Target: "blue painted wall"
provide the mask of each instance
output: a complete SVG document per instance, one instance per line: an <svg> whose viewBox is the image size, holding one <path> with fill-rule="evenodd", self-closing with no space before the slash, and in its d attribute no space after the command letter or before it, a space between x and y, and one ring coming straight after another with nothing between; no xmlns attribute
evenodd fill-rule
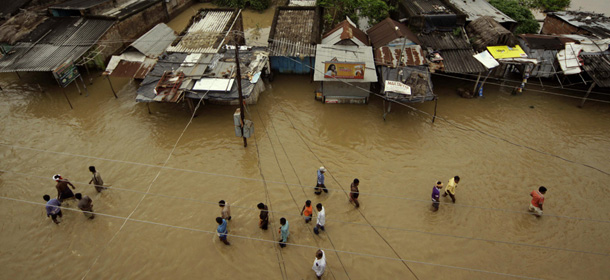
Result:
<svg viewBox="0 0 610 280"><path fill-rule="evenodd" d="M308 74L313 70L309 67L314 67L313 63L316 61L313 57L306 57L302 60L298 57L289 57L275 56L271 56L270 61L271 69L276 72L282 73L301 74Z"/></svg>

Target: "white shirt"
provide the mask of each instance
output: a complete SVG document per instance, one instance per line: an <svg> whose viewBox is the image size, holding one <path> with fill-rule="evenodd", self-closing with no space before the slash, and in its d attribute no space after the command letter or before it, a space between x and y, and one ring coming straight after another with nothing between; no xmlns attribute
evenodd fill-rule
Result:
<svg viewBox="0 0 610 280"><path fill-rule="evenodd" d="M325 209L326 208L322 207L322 210L318 212L317 219L317 224L321 225L319 226L324 226L325 224Z"/></svg>
<svg viewBox="0 0 610 280"><path fill-rule="evenodd" d="M322 276L325 270L326 264L325 254L323 250L322 251L323 255L321 259L317 259L317 256L315 259L312 268L315 272L318 277Z"/></svg>

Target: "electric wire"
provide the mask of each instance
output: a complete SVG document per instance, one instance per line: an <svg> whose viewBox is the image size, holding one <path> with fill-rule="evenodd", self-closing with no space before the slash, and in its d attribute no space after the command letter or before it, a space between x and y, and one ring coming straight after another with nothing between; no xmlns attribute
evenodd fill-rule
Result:
<svg viewBox="0 0 610 280"><path fill-rule="evenodd" d="M100 257L105 251L109 245L116 237L121 231L149 193L153 185L156 181L163 170L171 158L179 143L188 128L192 122L196 114L197 109L198 109L202 102L204 94L199 100L193 111L189 120L174 144L169 154L148 187L145 194L139 200L135 207L124 221L123 223L108 242L105 245L81 279L83 280L87 278L88 275L99 259Z"/></svg>
<svg viewBox="0 0 610 280"><path fill-rule="evenodd" d="M409 232L460 239L498 243L510 245L529 247L552 250L570 252L587 254L605 256L610 256L610 254L606 253L595 252L580 250L556 247L545 246L526 243L522 243L498 240L481 238L440 233L400 227L394 227L379 225L374 225L347 221L336 219L326 219L329 221L360 226L374 227L392 230ZM216 206L217 202L167 195L149 192L148 195L153 196L157 196L166 198L182 200L204 204L207 204ZM48 176L42 176L6 170L0 170L0 172L3 172L44 179L48 179ZM147 194L143 191L133 190L111 186L105 186L106 188L137 193ZM268 210L268 212L273 213L300 218L300 215L285 212ZM231 204L231 207L247 210L257 210L257 208ZM83 185L87 187L89 183L73 181L69 181L78 186Z"/></svg>
<svg viewBox="0 0 610 280"><path fill-rule="evenodd" d="M316 249L322 249L328 251L335 251L342 253L361 256L365 257L408 262L419 264L441 267L467 271L484 273L509 277L527 279L541 279L533 277L521 275L504 273L471 268L434 263L397 258L357 252L340 250L336 250L331 248L320 248L313 246L295 243L285 243L288 245L305 248ZM211 231L187 227L167 224L145 220L124 217L97 212L91 212L96 215L119 219L148 224L166 227L210 234L216 235L216 231ZM0 196L0 199L41 206L46 206L45 203L34 202L10 197ZM229 236L249 240L271 243L277 243L277 241L232 234L226 234ZM76 212L82 212L81 210L60 206L58 208Z"/></svg>
<svg viewBox="0 0 610 280"><path fill-rule="evenodd" d="M287 180L278 158L274 147L268 130L263 121L259 110L257 109L258 115L266 135L267 135L271 147L277 164L280 170L280 172L286 184L285 185L298 211L299 211L299 205L287 184ZM339 254L335 251L337 257L348 279L352 279L351 278ZM336 248L329 234L325 231L324 231L333 249L337 249ZM316 238L311 230L310 233L318 246ZM274 127L274 132L276 133L276 137L278 137L278 142L280 137L277 136L277 132ZM273 127L273 121L270 118L270 123ZM334 272L333 274L331 270L331 273L335 279ZM302 190L306 197L307 196L302 188ZM291 166L293 164L290 162ZM295 172L296 177L298 177ZM309 231L309 226L307 226ZM257 148L258 151L258 145ZM293 168L294 171L294 165Z"/></svg>
<svg viewBox="0 0 610 280"><path fill-rule="evenodd" d="M67 153L21 146L12 145L0 142L0 146L4 146L19 149L43 152L62 155L94 159L112 162L116 162L151 167L162 167L158 165L142 163L112 159L83 155ZM236 179L262 182L262 179L251 178L217 173L170 167L165 166L165 169L192 173L231 178ZM440 204L449 205L457 207L463 207L494 211L499 211L509 213L514 213L518 214L531 215L529 212L498 208L488 207L474 205L446 202L440 202ZM426 203L430 203L430 200L419 199L408 197L393 195L387 195L375 193L359 192L360 195L364 195L380 197L392 199L398 199ZM590 218L576 217L561 215L549 214L545 213L545 217L550 217L561 218L602 223L610 223L610 220L594 219ZM276 184L285 184L297 187L314 189L315 187L297 184L266 180L265 182ZM346 192L344 190L332 188L326 188L330 191Z"/></svg>

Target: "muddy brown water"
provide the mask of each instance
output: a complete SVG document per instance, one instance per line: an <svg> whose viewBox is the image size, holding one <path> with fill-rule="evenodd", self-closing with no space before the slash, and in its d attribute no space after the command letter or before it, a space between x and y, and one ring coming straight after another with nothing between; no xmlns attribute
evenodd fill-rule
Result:
<svg viewBox="0 0 610 280"><path fill-rule="evenodd" d="M415 279L400 261L382 258L396 258L394 249L404 260L420 279L510 279L502 275L456 269L451 266L548 279L605 279L610 271L608 175L579 164L575 164L475 132L459 129L438 118L433 125L429 116L395 105L384 122L382 99L373 97L368 105L327 105L313 100L314 85L307 76L277 75L257 104L249 107L247 117L254 121L256 130L246 149L234 134L232 119L234 107L205 105L178 143L165 169L149 165L163 165L189 119L188 108L179 105L153 104L149 115L145 105L134 103L137 84L126 79L112 79L119 98L115 100L106 81L96 76L87 97L79 95L72 84L66 91L75 108L71 110L49 74L1 74L2 100L0 104L1 165L0 196L43 204L42 194L56 194L51 176L58 172L76 183L76 190L92 197L95 212L127 218L150 186L150 191L130 218L158 224L129 221L109 244L124 220L101 216L87 221L82 213L64 210L63 222L57 227L45 215L44 206L1 199L0 279L32 279L36 278L91 279L283 279L316 279L311 267L316 249L289 245L280 251L273 243L230 237L231 247L224 246L215 235L200 231L215 231L215 218L221 212L216 202L222 198L233 204L230 234L265 240L278 239L279 217L286 217L290 224L289 242L356 253L326 251L329 268L324 279ZM583 110L576 107L580 100L530 91L511 97L509 90L489 85L483 99L462 99L455 94L455 88L472 84L451 78L435 77L435 91L439 94L438 115L469 129L477 129L546 152L610 171L609 103L587 102ZM429 199L433 182L446 181L455 174L463 177L457 192L457 205L441 204L439 212L431 212ZM298 215L305 200L324 203L327 213L326 233L314 237ZM540 185L548 186L544 217L538 219L526 213L530 191ZM370 223L377 226L377 234L347 200L345 193L354 177L361 179L361 210ZM88 165L96 165L106 183L116 187L99 194L89 184ZM267 202L274 211L269 231L258 230L257 202ZM325 182L332 191L319 197L313 196L316 169L323 164L329 171ZM192 13L188 10L169 25L175 28L185 24ZM435 104L430 102L412 106L431 114ZM248 19L245 14L246 29L256 25L255 20ZM554 217L550 215L577 217L587 220ZM66 207L75 208L77 202L69 202ZM40 93L38 82L46 91Z"/></svg>

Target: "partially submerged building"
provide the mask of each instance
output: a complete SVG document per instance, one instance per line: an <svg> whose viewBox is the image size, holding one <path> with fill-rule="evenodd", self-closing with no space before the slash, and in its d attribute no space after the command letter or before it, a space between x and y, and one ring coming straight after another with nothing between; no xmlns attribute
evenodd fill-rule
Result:
<svg viewBox="0 0 610 280"><path fill-rule="evenodd" d="M231 9L202 9L193 17L188 25L176 40L165 49L166 53L161 56L155 66L142 82L137 92L136 102L168 102L175 103L186 101L193 110L193 101L221 104L238 105L237 82L241 83L243 95L246 102L250 104L256 103L259 95L264 89L264 83L260 78L263 71L268 68L268 54L264 48L255 48L241 47L239 59L242 77L236 77L235 56L235 44L244 45L241 10Z"/></svg>
<svg viewBox="0 0 610 280"><path fill-rule="evenodd" d="M482 17L489 17L498 23L511 32L514 31L517 25L517 22L493 6L486 0L448 0L446 1L462 13L466 15L466 27L472 22Z"/></svg>
<svg viewBox="0 0 610 280"><path fill-rule="evenodd" d="M389 18L387 18L370 28L367 32L374 49L375 64L379 78L382 93L386 99L390 99L402 102L420 102L434 100L435 96L433 92L433 88L429 71L425 64L425 58L417 36L406 26Z"/></svg>
<svg viewBox="0 0 610 280"><path fill-rule="evenodd" d="M316 95L316 97L326 103L352 103L363 104L368 102L369 95L371 88L371 83L377 82L377 76L374 63L372 48L368 46L328 45L318 44L316 50L314 81L320 82L320 86Z"/></svg>
<svg viewBox="0 0 610 280"><path fill-rule="evenodd" d="M269 37L269 46L270 64L272 70L281 73L308 74L313 72L316 47L314 46L321 42L322 19L319 7L290 7L277 7L275 13Z"/></svg>
<svg viewBox="0 0 610 280"><path fill-rule="evenodd" d="M72 65L77 64L81 59L115 23L115 20L70 17L68 18L49 18L35 28L27 35L14 44L6 54L0 60L0 72L52 72L66 64Z"/></svg>
<svg viewBox="0 0 610 280"><path fill-rule="evenodd" d="M600 14L588 12L572 11L564 11L560 12L547 13L541 32L541 34L553 35L568 34L575 34L591 36L601 39L610 38L610 18Z"/></svg>

